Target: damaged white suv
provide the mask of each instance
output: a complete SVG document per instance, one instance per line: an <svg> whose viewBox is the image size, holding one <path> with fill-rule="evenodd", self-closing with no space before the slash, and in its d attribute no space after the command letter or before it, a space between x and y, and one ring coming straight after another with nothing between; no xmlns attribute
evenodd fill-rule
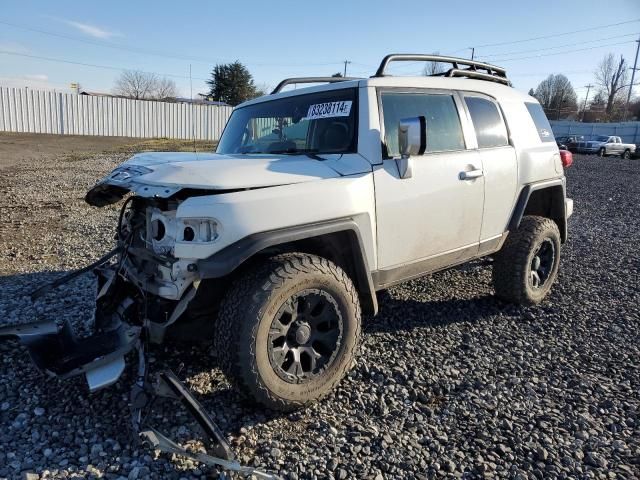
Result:
<svg viewBox="0 0 640 480"><path fill-rule="evenodd" d="M422 55L388 55L374 76L366 79L326 78L287 79L271 94L237 106L230 118L215 153L142 153L134 156L98 183L85 196L90 205L103 206L124 200L117 229L118 247L100 262L95 335L105 335L99 355L88 354L57 370L41 358L40 366L59 375L85 372L93 389L110 384L122 373L123 356L141 342L162 343L171 324L213 325L218 363L243 392L272 409L288 410L308 404L331 391L352 364L361 332L361 316L377 314L376 290L484 256L493 255L493 277L496 295L506 301L530 305L542 301L555 281L573 203L566 197L563 161L542 108L535 99L512 88L502 68L463 59ZM437 76L399 77L385 75L390 61L435 61L452 64L448 71ZM315 86L286 91L280 89L290 83L323 83Z"/></svg>

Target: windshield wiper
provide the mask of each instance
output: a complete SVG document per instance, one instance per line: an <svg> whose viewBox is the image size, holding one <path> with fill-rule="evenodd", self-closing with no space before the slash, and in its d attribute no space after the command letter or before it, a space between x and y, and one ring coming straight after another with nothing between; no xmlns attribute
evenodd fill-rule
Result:
<svg viewBox="0 0 640 480"><path fill-rule="evenodd" d="M325 161L326 159L319 156L312 150L288 149L284 150L274 150L267 153L274 154L299 155L303 154L310 158L321 161Z"/></svg>

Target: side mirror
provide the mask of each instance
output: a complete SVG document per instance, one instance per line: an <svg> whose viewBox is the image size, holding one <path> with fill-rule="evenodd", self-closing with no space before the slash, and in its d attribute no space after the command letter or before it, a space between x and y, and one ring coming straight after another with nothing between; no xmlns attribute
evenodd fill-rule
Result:
<svg viewBox="0 0 640 480"><path fill-rule="evenodd" d="M411 156L420 155L424 154L426 147L426 135L427 131L426 124L426 118L422 116L400 119L398 129L398 140L399 150L401 157L397 162L401 178L410 178L412 175L411 162Z"/></svg>

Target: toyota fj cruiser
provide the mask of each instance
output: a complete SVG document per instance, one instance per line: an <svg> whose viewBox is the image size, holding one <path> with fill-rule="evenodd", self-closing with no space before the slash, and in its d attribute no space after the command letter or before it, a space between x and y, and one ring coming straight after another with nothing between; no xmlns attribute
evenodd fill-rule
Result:
<svg viewBox="0 0 640 480"><path fill-rule="evenodd" d="M55 347L65 352L64 362L51 353L36 352L34 359L44 369L59 376L84 372L92 389L115 382L122 371L124 353L143 344L163 342L168 328L176 322L204 322L215 325L214 343L221 368L240 389L269 408L285 410L303 406L329 393L351 367L361 332L361 316L377 313L376 292L401 282L485 256L493 256L493 281L497 297L527 306L544 300L556 278L573 204L566 196L563 166L550 126L538 101L512 88L504 69L488 64L451 57L395 54L385 57L374 77L363 79L315 77L285 80L270 94L235 107L215 153L138 153L97 183L86 195L87 203L99 207L124 200L117 228L117 248L94 264L98 278L96 325L98 341L75 339L65 327L50 325L1 332L20 337L25 343L41 334L66 338ZM386 75L390 63L398 61L434 61L450 63L451 69L433 76L397 77ZM324 83L285 92L282 87L291 83Z"/></svg>

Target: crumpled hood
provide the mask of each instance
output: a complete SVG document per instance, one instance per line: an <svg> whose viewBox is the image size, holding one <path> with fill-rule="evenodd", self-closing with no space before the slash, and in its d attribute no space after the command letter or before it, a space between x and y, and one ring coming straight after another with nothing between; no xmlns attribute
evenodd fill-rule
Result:
<svg viewBox="0 0 640 480"><path fill-rule="evenodd" d="M305 155L226 155L211 153L172 152L149 152L135 155L114 170L100 181L87 193L85 200L91 205L102 206L117 202L130 190L140 196L166 198L185 188L218 191L258 188L305 182L338 177L345 174L364 172L369 167L367 162L361 156L354 169L353 161L348 163L348 172L336 167L335 156L329 154L326 162L310 158Z"/></svg>

